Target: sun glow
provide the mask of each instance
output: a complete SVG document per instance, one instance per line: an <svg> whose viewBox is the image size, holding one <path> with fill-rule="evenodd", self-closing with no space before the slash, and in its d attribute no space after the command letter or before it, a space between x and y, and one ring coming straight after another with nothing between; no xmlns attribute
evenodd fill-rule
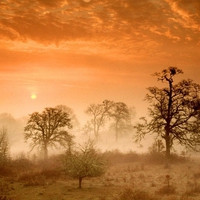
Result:
<svg viewBox="0 0 200 200"><path fill-rule="evenodd" d="M31 96L31 100L32 98L33 100L37 98L38 97L34 94L32 94Z"/></svg>

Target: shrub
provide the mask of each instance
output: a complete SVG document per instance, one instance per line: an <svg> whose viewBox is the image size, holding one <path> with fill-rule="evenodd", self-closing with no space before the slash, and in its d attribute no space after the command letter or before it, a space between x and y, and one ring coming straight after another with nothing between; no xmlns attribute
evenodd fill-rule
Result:
<svg viewBox="0 0 200 200"><path fill-rule="evenodd" d="M46 177L44 178L53 179L51 178L55 179L59 178L61 174L62 173L58 170L54 169L43 169L41 172L42 175Z"/></svg>
<svg viewBox="0 0 200 200"><path fill-rule="evenodd" d="M128 188L126 189L118 195L119 196L114 199L115 200L159 200L155 197L150 196L147 192L139 190L136 190L134 191Z"/></svg>
<svg viewBox="0 0 200 200"><path fill-rule="evenodd" d="M63 154L59 154L57 155L53 155L49 156L48 160L38 159L36 163L36 166L41 169L56 170L61 170L63 166L63 165L62 161L64 156Z"/></svg>
<svg viewBox="0 0 200 200"><path fill-rule="evenodd" d="M0 200L11 200L14 198L9 197L9 195L11 191L12 189L13 191L13 189L12 185L8 184L7 182L2 179L0 181Z"/></svg>
<svg viewBox="0 0 200 200"><path fill-rule="evenodd" d="M191 183L190 184L188 183L189 184L187 188L187 192L186 190L185 195L191 196L195 194L200 194L200 184L198 182L199 177L200 179L199 174L200 173L194 173L193 179Z"/></svg>
<svg viewBox="0 0 200 200"><path fill-rule="evenodd" d="M22 174L18 177L18 181L20 181L24 182L24 186L42 186L46 184L46 180L44 176L44 175L41 174L41 172L26 172Z"/></svg>
<svg viewBox="0 0 200 200"><path fill-rule="evenodd" d="M24 157L19 157L21 158L18 158L14 160L11 161L11 165L15 172L18 173L25 171L33 171L33 170L35 166L30 160Z"/></svg>
<svg viewBox="0 0 200 200"><path fill-rule="evenodd" d="M0 196L0 200L12 200L13 198L7 196L1 195Z"/></svg>
<svg viewBox="0 0 200 200"><path fill-rule="evenodd" d="M8 184L2 180L1 179L0 186L0 195L4 196L9 194L9 193L11 189L9 185L10 184Z"/></svg>
<svg viewBox="0 0 200 200"><path fill-rule="evenodd" d="M13 169L8 165L4 166L0 166L0 176L4 176L2 177L8 176L12 176L13 174Z"/></svg>
<svg viewBox="0 0 200 200"><path fill-rule="evenodd" d="M187 163L190 159L190 157L184 157L181 155L179 155L175 153L171 153L170 158L170 162L174 164L181 163Z"/></svg>
<svg viewBox="0 0 200 200"><path fill-rule="evenodd" d="M159 164L157 165L164 164L165 162L165 155L160 153L156 153L152 154L148 153L145 153L141 155L142 158L142 162L145 164L151 164L149 165L154 164L152 165L157 164L155 165Z"/></svg>
<svg viewBox="0 0 200 200"><path fill-rule="evenodd" d="M163 186L163 187L159 189L157 193L161 195L166 195L175 194L176 192L176 188L174 186L170 185L168 185L170 186L167 185Z"/></svg>
<svg viewBox="0 0 200 200"><path fill-rule="evenodd" d="M140 156L136 153L131 151L127 153L123 153L121 152L117 149L115 150L106 152L106 157L108 161L109 164L124 163L136 162L140 160Z"/></svg>

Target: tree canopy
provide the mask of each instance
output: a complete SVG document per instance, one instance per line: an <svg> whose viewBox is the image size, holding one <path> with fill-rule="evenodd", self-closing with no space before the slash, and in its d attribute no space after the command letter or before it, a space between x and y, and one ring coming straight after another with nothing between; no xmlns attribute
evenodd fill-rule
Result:
<svg viewBox="0 0 200 200"><path fill-rule="evenodd" d="M48 147L55 147L58 145L66 145L67 142L73 138L69 135L67 131L64 127L67 127L68 129L72 128L71 121L68 113L61 109L48 107L48 108L43 109L45 110L41 113L37 112L32 113L24 129L25 133L25 140L31 140L31 150L32 150L36 147L37 147L41 148L44 154L44 159L48 159Z"/></svg>

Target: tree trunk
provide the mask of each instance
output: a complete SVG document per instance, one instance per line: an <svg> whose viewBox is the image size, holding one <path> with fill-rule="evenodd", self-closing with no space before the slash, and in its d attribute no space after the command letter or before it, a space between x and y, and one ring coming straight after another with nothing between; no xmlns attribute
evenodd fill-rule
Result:
<svg viewBox="0 0 200 200"><path fill-rule="evenodd" d="M172 116L171 112L172 104L172 87L173 89L172 84L173 80L171 79L167 79L169 78L165 77L169 84L169 92L168 96L169 96L168 104L167 113L167 122L165 128L165 132L166 148L166 164L168 165L170 157L171 140L170 137L170 125Z"/></svg>
<svg viewBox="0 0 200 200"><path fill-rule="evenodd" d="M166 155L165 153L166 160L166 164L168 164L170 159L170 150L171 148L170 143L170 139L169 135L166 135L165 141L166 143Z"/></svg>
<svg viewBox="0 0 200 200"><path fill-rule="evenodd" d="M46 162L48 159L48 150L47 145L44 145L44 161Z"/></svg>
<svg viewBox="0 0 200 200"><path fill-rule="evenodd" d="M118 128L117 123L115 128L116 130L116 142L118 142Z"/></svg>
<svg viewBox="0 0 200 200"><path fill-rule="evenodd" d="M77 188L81 189L82 187L82 179L84 178L80 177L79 178L79 187Z"/></svg>

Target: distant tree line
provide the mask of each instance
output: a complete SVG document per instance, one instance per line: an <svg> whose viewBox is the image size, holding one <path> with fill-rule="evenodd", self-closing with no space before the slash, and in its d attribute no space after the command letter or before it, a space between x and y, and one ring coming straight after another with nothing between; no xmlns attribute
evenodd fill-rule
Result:
<svg viewBox="0 0 200 200"><path fill-rule="evenodd" d="M106 124L115 131L116 142L119 138L120 134L132 132L136 142L140 142L146 134L152 134L158 138L165 141L165 150L166 158L170 159L170 152L175 142L193 150L198 150L198 146L200 142L200 85L195 83L190 79L185 80L175 83L175 77L183 73L183 71L175 67L170 67L158 73L158 72L153 75L157 78L157 80L166 85L162 88L155 87L155 86L147 88L148 92L146 96L145 100L149 102L149 106L148 110L149 116L149 121L146 117L142 117L139 122L133 125L132 122L132 118L135 112L134 108L130 108L124 102L116 102L108 100L104 100L101 104L93 104L89 105L85 112L90 117L83 129L84 133L89 133L95 136L96 141L98 141L100 131ZM36 112L30 115L30 118L25 129L25 139L32 139L32 148L39 146L44 150L46 157L48 146L54 146L57 144L64 145L69 144L73 137L69 135L67 130L63 129L66 127L69 129L73 128L72 121L72 112L61 106L56 108L46 108L41 114Z"/></svg>

